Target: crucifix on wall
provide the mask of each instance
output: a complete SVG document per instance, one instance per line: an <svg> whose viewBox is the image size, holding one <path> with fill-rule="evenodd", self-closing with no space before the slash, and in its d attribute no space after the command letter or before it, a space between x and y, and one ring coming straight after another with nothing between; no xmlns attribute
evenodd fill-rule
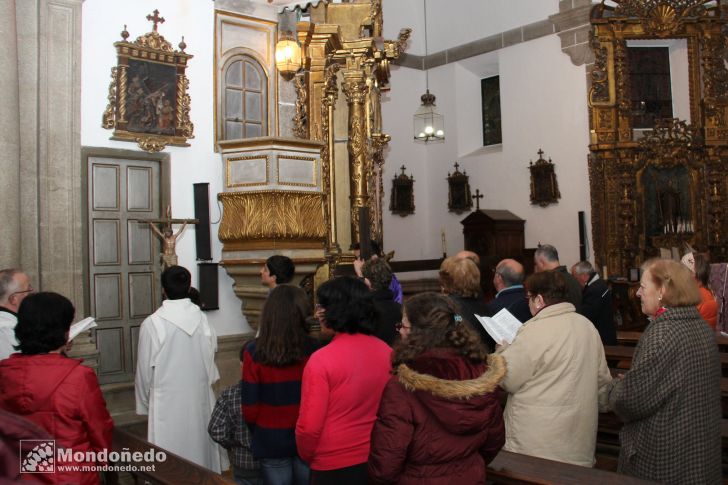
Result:
<svg viewBox="0 0 728 485"><path fill-rule="evenodd" d="M147 223L153 231L162 240L162 252L160 255L160 260L162 267L162 271L171 266L176 266L178 263L178 258L176 254L176 242L183 232L188 224L195 224L199 223L199 219L179 219L171 217L171 206L167 205L166 217L157 219L138 219L137 222L143 223ZM173 224L182 224L182 227L175 233L172 227ZM161 231L157 226L157 224L162 224Z"/></svg>

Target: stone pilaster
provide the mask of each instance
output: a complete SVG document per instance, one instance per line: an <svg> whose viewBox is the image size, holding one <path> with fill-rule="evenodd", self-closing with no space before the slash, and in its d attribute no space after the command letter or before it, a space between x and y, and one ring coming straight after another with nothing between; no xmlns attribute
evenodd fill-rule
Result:
<svg viewBox="0 0 728 485"><path fill-rule="evenodd" d="M39 97L38 172L40 284L43 289L56 291L69 297L80 312L84 308L83 277L83 251L86 241L84 237L82 202L84 198L81 179L80 130L81 50L81 12L82 0L40 0L39 70L38 89Z"/></svg>
<svg viewBox="0 0 728 485"><path fill-rule="evenodd" d="M20 219L20 119L18 65L18 43L16 23L16 11L15 0L1 0L0 5L0 41L4 47L0 51L0 61L4 67L0 71L0 86L4 87L0 100L0 110L3 114L0 118L0 187L0 205L3 215L3 222L0 226L0 268L19 266L21 250Z"/></svg>

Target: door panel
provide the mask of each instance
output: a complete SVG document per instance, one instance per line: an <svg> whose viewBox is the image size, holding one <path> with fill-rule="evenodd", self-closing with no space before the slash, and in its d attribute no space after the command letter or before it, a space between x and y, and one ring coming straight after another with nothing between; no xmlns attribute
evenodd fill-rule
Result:
<svg viewBox="0 0 728 485"><path fill-rule="evenodd" d="M160 166L159 161L89 156L88 161L88 184L89 258L90 309L99 326L96 330L97 345L99 350L99 379L102 384L133 380L138 332L141 322L161 304L160 275L161 271L157 260L161 245L146 223L139 223L136 219L153 219L162 216L160 190Z"/></svg>

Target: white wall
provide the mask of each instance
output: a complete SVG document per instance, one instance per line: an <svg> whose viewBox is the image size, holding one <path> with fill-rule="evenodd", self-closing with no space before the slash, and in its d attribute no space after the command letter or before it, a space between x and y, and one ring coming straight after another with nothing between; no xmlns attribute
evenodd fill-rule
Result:
<svg viewBox="0 0 728 485"><path fill-rule="evenodd" d="M412 141L411 117L418 105L417 95L424 92L424 72L404 68L392 69L392 92L383 105L384 129L392 138L386 160L385 191L389 195L393 175L405 156L417 170L429 170L425 181L414 169L416 215L402 219L387 212L384 219L385 247L397 250L397 259L432 258L440 255L440 226L446 229L449 255L463 248L462 221L468 214L456 215L447 211L447 171L452 172L456 159L469 175L472 192L478 189L485 195L480 208L507 209L526 220L525 241L527 247L535 247L539 242L554 244L559 250L562 262L570 265L579 260L577 211L584 210L590 228L590 210L587 159L588 153L588 116L586 98L585 68L574 66L567 55L561 53L559 38L554 35L517 45L459 63L445 65L430 71L429 90L437 96L437 107L445 117L446 141L442 144L419 145ZM475 149L482 146L480 102L480 78L493 73L494 68L500 75L503 142L501 147ZM536 160L539 147L553 160L562 197L557 204L544 208L530 205L529 160Z"/></svg>
<svg viewBox="0 0 728 485"><path fill-rule="evenodd" d="M528 24L544 20L550 15L558 13L558 0L427 0L427 41L429 54L454 47ZM424 15L423 0L383 0L384 26L384 38L395 39L401 27L412 27L413 32L407 52L411 54L425 55L424 30Z"/></svg>
<svg viewBox="0 0 728 485"><path fill-rule="evenodd" d="M152 4L144 0L127 0L123 2L110 2L106 0L86 0L83 4L82 83L82 146L126 149L138 149L137 144L110 140L112 131L101 129L101 116L106 106L111 67L116 65L116 53L113 43L122 39L120 33L126 23L130 42L151 30L152 25L145 18L156 7L167 21L159 26L159 32L176 48L183 34L187 45L186 52L195 56L190 61L186 72L190 82L189 93L192 102L191 119L195 127L195 138L190 141L191 147L169 147L163 150L171 155L171 201L174 217L192 218L194 214L192 183L210 183L212 231L212 250L214 261L220 260L222 246L217 237L220 214L215 195L222 191L222 163L219 155L213 152L213 76L214 2L195 0L158 0ZM219 273L219 298L220 310L207 312L207 317L220 336L250 331L241 311L241 302L232 291L233 281L221 267ZM188 268L192 272L194 285L197 280L194 229L188 229L178 241L179 264ZM251 6L252 12L276 18L272 7Z"/></svg>

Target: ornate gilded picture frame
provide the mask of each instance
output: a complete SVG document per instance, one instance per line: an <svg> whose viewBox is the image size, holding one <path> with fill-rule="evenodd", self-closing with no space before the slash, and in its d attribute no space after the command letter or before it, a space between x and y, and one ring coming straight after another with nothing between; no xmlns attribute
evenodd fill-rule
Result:
<svg viewBox="0 0 728 485"><path fill-rule="evenodd" d="M469 177L465 171L459 172L459 165L457 162L454 164L455 170L452 174L448 173L447 179L449 188L448 193L448 206L449 212L454 212L457 214L472 210L473 200L471 194L469 182Z"/></svg>
<svg viewBox="0 0 728 485"><path fill-rule="evenodd" d="M536 163L530 162L529 167L531 179L531 189L530 200L532 205L538 205L542 207L546 207L550 204L556 204L561 197L553 164L550 158L547 162L543 157L544 151L540 149L538 151L539 158Z"/></svg>
<svg viewBox="0 0 728 485"><path fill-rule="evenodd" d="M403 217L415 213L414 194L414 179L412 175L408 176L405 173L406 167L402 165L401 169L401 174L395 176L392 182L392 187L390 201L390 210L393 214L397 214Z"/></svg>
<svg viewBox="0 0 728 485"><path fill-rule="evenodd" d="M114 43L117 53L117 66L112 68L107 107L103 115L102 127L114 130L111 139L136 142L143 151L156 152L163 150L167 145L188 146L187 140L193 137L194 127L190 120L190 98L187 93L189 82L185 74L187 63L193 56L184 52L186 45L183 37L178 50L173 50L171 43L158 33L157 26L165 21L156 9L147 19L153 22L153 30L132 42L128 42L129 33L125 26L121 34L122 40Z"/></svg>

